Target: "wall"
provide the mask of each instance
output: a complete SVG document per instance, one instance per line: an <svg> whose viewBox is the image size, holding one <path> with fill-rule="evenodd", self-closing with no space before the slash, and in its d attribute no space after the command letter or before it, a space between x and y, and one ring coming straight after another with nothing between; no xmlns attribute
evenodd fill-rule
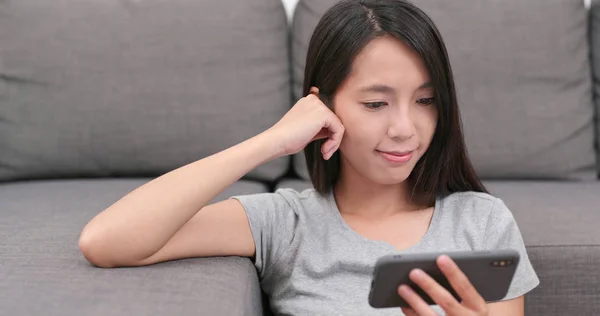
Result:
<svg viewBox="0 0 600 316"><path fill-rule="evenodd" d="M288 16L288 20L291 20L292 14L293 16L293 11L298 1L299 0L280 0L282 1L285 8Z"/></svg>
<svg viewBox="0 0 600 316"><path fill-rule="evenodd" d="M280 0L282 1L285 8L288 16L288 20L291 20L292 14L293 16L293 11L298 1L299 0ZM595 1L593 0L583 0L584 3L587 8L590 6L592 1Z"/></svg>

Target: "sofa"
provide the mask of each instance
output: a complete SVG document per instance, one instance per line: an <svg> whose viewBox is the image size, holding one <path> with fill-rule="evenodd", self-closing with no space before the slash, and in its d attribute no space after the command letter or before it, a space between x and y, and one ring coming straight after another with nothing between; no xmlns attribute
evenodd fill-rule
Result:
<svg viewBox="0 0 600 316"><path fill-rule="evenodd" d="M93 217L133 189L162 174L236 144L272 126L300 98L304 60L310 36L320 16L336 0L300 0L290 20L280 0L96 0L0 0L0 315L267 315L271 313L251 259L236 257L190 258L134 268L101 269L86 262L77 245L81 230ZM600 310L600 149L600 3L577 0L482 1L460 0L413 0L434 19L446 42L455 76L466 141L472 161L489 191L507 204L515 216L541 284L526 297L526 315L596 315ZM262 164L213 200L220 201L233 195L266 192L289 186L299 190L310 187L306 165L302 153Z"/></svg>

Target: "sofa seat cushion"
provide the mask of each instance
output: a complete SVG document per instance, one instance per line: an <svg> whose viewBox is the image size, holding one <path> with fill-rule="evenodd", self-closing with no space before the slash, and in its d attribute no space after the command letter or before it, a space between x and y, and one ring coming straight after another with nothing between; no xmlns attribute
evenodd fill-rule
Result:
<svg viewBox="0 0 600 316"><path fill-rule="evenodd" d="M520 226L527 243L531 246L538 246L559 245L563 246L578 245L600 245L600 230L597 229L600 222L600 182L546 182L488 181L484 183L490 192L504 201L511 210Z"/></svg>
<svg viewBox="0 0 600 316"><path fill-rule="evenodd" d="M498 182L486 182L488 189L497 196L502 198L513 212L523 234L531 260L541 281L540 287L527 297L527 315L594 315L600 308L600 273L597 266L600 261L600 231L598 227L600 220L600 182L587 183L583 182L574 183L566 182Z"/></svg>
<svg viewBox="0 0 600 316"><path fill-rule="evenodd" d="M88 263L78 249L78 240L81 230L91 218L133 189L150 179L106 179L102 180L83 180L21 182L0 185L0 294L0 304L3 314L14 315L226 315L262 315L261 294L254 266L249 259L236 257L196 258L171 261L143 267L108 269L95 268ZM259 183L241 181L231 186L214 200L221 200L233 195L265 192L265 187Z"/></svg>

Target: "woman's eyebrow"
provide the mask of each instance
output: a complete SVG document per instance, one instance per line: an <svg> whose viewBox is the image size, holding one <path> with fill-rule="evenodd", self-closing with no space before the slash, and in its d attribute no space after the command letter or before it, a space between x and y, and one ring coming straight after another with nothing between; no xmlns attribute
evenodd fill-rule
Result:
<svg viewBox="0 0 600 316"><path fill-rule="evenodd" d="M421 90L429 88L432 88L433 86L431 82L432 81L429 81L425 83L420 86L417 90Z"/></svg>
<svg viewBox="0 0 600 316"><path fill-rule="evenodd" d="M360 89L360 91L364 93L368 92L372 92L390 94L395 94L395 92L396 92L394 88L386 85L380 84L374 84Z"/></svg>
<svg viewBox="0 0 600 316"><path fill-rule="evenodd" d="M396 90L392 87L382 84L374 84L360 89L360 92L366 93L369 92L381 93L390 94L395 94ZM434 87L433 86L430 80L417 88L417 90L421 90L430 88Z"/></svg>

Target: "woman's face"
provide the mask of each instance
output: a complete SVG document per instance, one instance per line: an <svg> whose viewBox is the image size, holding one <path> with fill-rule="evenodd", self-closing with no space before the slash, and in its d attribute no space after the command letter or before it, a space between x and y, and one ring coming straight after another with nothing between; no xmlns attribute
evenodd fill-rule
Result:
<svg viewBox="0 0 600 316"><path fill-rule="evenodd" d="M345 131L340 148L342 167L342 176L348 172L355 172L378 184L396 184L405 181L409 176L418 160L422 157L430 144L434 134L437 122L437 111L428 73L420 57L404 43L388 36L373 39L359 54L354 61L349 75L339 88L333 100L334 110L344 126Z"/></svg>

